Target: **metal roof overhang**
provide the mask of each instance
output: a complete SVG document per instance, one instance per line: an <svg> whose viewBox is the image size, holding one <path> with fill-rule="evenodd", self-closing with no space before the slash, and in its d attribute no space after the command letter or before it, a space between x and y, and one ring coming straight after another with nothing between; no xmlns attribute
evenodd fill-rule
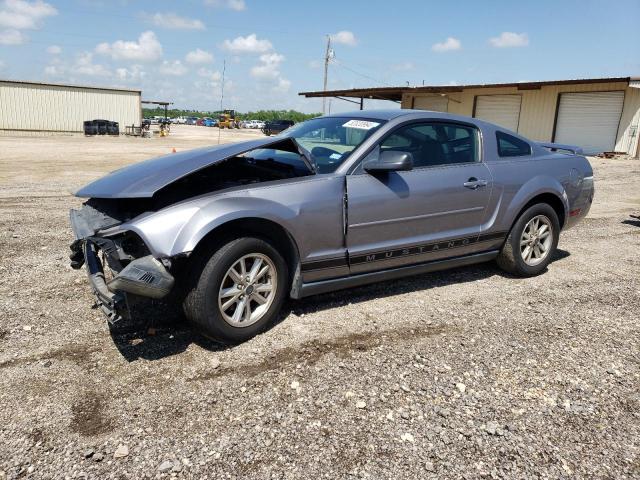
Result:
<svg viewBox="0 0 640 480"><path fill-rule="evenodd" d="M412 94L426 93L443 94L461 92L466 89L500 88L509 87L514 87L520 90L536 90L545 86L558 85L586 84L601 83L626 82L627 84L634 79L630 77L613 77L609 78L574 79L547 81L483 84L422 86L355 88L357 89L300 92L299 95L309 98L326 97L372 99L388 100L398 102L402 100L402 94Z"/></svg>
<svg viewBox="0 0 640 480"><path fill-rule="evenodd" d="M137 89L129 89L113 87L108 87L87 85L69 84L49 82L41 82L18 80L4 79L0 79L0 83L5 84L17 84L39 86L46 86L66 88L81 89L87 90L108 91L135 93L141 96L141 90Z"/></svg>

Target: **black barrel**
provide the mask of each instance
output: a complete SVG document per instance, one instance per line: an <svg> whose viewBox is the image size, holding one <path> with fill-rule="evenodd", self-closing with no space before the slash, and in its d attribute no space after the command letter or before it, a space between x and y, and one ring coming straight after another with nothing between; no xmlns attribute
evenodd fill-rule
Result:
<svg viewBox="0 0 640 480"><path fill-rule="evenodd" d="M106 135L108 132L108 127L109 121L105 120L98 120L100 119L94 120L94 121L97 127L97 134L100 135Z"/></svg>
<svg viewBox="0 0 640 480"><path fill-rule="evenodd" d="M85 121L83 122L84 130L84 134L87 135L97 135L98 133L97 125L96 125L95 121L91 120L93 121Z"/></svg>

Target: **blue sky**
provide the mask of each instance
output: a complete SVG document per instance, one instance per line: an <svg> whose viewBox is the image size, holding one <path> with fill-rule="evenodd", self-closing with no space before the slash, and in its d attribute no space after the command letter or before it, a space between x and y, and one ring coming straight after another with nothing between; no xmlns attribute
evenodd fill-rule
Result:
<svg viewBox="0 0 640 480"><path fill-rule="evenodd" d="M144 98L173 101L178 107L216 109L220 103L223 64L226 60L224 107L244 111L265 108L292 108L305 111L320 111L320 101L300 98L297 92L322 89L322 63L327 34L332 36L335 57L330 66L329 89L377 86L480 83L640 75L640 0L594 1L461 1L382 1L206 0L145 2L130 0L0 0L0 78L142 88ZM333 100L332 110L352 109L353 105Z"/></svg>

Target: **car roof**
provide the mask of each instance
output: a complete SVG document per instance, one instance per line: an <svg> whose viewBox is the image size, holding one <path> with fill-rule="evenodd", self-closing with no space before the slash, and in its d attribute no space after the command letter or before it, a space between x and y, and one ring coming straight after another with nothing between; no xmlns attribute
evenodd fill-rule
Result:
<svg viewBox="0 0 640 480"><path fill-rule="evenodd" d="M383 120L389 120L410 113L416 113L414 111L403 109L368 109L366 110L357 110L326 115L326 117L331 117L340 118L344 117L355 118L363 118Z"/></svg>
<svg viewBox="0 0 640 480"><path fill-rule="evenodd" d="M516 132L510 130L482 120L478 118L444 112L416 109L373 109L371 110L358 110L327 115L324 117L343 118L349 118L385 121L389 121L403 117L407 119L437 119L461 122L474 124L479 127L481 127L486 131L500 130L516 136L527 141L530 141Z"/></svg>
<svg viewBox="0 0 640 480"><path fill-rule="evenodd" d="M369 110L360 110L338 113L325 116L330 117L339 118L343 117L369 119L373 120L388 121L402 117L413 118L437 118L445 120L453 120L483 124L487 126L492 125L479 119L470 117L443 112L417 109L373 109Z"/></svg>

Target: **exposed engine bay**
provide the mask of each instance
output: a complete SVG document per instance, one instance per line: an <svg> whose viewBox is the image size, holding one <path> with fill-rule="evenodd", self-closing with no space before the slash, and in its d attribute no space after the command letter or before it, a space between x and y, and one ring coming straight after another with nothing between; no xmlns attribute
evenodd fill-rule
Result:
<svg viewBox="0 0 640 480"><path fill-rule="evenodd" d="M313 174L304 162L296 144L288 139L266 148L261 148L228 158L200 169L176 180L155 192L152 197L134 198L90 198L82 206L80 223L86 226L79 238L93 234L99 230L112 227L132 219L145 212L153 212L185 200L210 193L240 186L299 177Z"/></svg>

